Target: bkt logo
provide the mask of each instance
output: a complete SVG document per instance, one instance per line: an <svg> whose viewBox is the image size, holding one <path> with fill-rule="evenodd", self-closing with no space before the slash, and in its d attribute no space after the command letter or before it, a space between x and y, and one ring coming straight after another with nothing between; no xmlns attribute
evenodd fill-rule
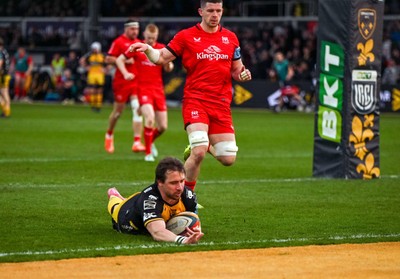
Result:
<svg viewBox="0 0 400 279"><path fill-rule="evenodd" d="M326 41L321 41L320 62L320 66L321 72L319 78L320 82L319 91L319 97L320 105L318 109L318 130L320 137L330 141L337 142L341 142L342 118L341 113L343 106L343 87L344 65L344 49L338 44Z"/></svg>
<svg viewBox="0 0 400 279"><path fill-rule="evenodd" d="M372 77L372 73L369 71L357 71L357 79L368 80L370 80Z"/></svg>
<svg viewBox="0 0 400 279"><path fill-rule="evenodd" d="M208 59L209 61L215 60L217 61L221 59L228 60L229 58L230 57L226 54L221 54L222 50L216 46L215 45L211 45L206 49L204 49L204 52L198 53L196 55L198 60Z"/></svg>
<svg viewBox="0 0 400 279"><path fill-rule="evenodd" d="M352 74L353 81L352 82L352 94L351 98L352 106L357 113L362 114L368 114L374 111L377 100L377 85L376 87L377 79L377 71L366 71L354 70Z"/></svg>

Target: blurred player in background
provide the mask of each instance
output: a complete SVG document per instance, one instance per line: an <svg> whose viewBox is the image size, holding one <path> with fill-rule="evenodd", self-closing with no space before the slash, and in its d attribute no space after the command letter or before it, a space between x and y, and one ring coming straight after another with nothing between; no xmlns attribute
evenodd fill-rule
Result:
<svg viewBox="0 0 400 279"><path fill-rule="evenodd" d="M90 106L93 111L98 112L101 110L103 98L103 92L105 81L105 55L101 51L101 44L98 42L93 42L91 45L91 51L85 54L80 60L81 65L86 68L87 72L87 88L86 88L89 99Z"/></svg>
<svg viewBox="0 0 400 279"><path fill-rule="evenodd" d="M184 186L185 172L183 164L177 158L167 157L159 161L155 171L155 183L149 186L142 191L134 194L127 198L120 195L116 188L110 188L108 191L108 211L112 218L113 228L119 232L131 234L143 234L150 233L154 240L168 242L175 242L179 244L193 244L198 242L204 234L199 230L193 230L187 229L186 236L179 236L166 229L166 223L172 216L185 211L190 211L196 213L196 207L197 201L195 193Z"/></svg>
<svg viewBox="0 0 400 279"><path fill-rule="evenodd" d="M128 100L131 100L131 104L133 116L133 129L134 137L132 149L133 152L141 152L145 151L145 147L141 142L141 138L143 127L143 120L138 111L139 107L139 103L137 95L138 85L137 79L125 80L119 69L116 69L112 84L114 96L114 106L109 118L108 128L105 137L105 150L109 153L114 153L114 130L118 120L122 113ZM139 32L139 21L128 19L124 25L124 33L114 40L109 50L106 59L106 63L114 65L117 58L126 51L131 44L137 42L141 42L138 38ZM136 65L133 63L133 59L129 59L125 61L127 70L135 75L137 75Z"/></svg>
<svg viewBox="0 0 400 279"><path fill-rule="evenodd" d="M30 84L31 76L34 65L33 59L26 51L24 47L19 47L16 54L14 56L11 63L11 70L14 74L14 100L27 100L27 90Z"/></svg>
<svg viewBox="0 0 400 279"><path fill-rule="evenodd" d="M171 72L174 68L172 61L162 66L154 64L148 60L147 56L140 52L134 52L129 49L126 52L118 57L116 61L117 66L126 80L131 80L137 77L139 84L139 88L138 92L140 107L140 111L144 118L144 125L145 157L145 161L154 161L158 154L154 142L167 128L168 123L166 99L164 92L164 87L162 73L163 69L167 72ZM165 45L157 42L159 31L158 27L152 23L146 26L144 33L144 42L156 49L163 49ZM136 76L132 73L128 72L126 66L126 60L133 58L138 70L140 74Z"/></svg>
<svg viewBox="0 0 400 279"><path fill-rule="evenodd" d="M251 73L242 63L239 43L236 35L219 24L223 13L223 5L222 0L201 0L198 12L202 18L201 22L190 28L178 32L165 48L157 50L147 44L137 43L132 46L132 50L144 52L153 63L160 64L168 63L178 57L182 57L182 63L187 71L187 75L183 98L182 109L184 124L188 136L191 152L185 163L186 175L187 175L185 185L194 190L200 170L201 164L207 152L211 153L219 162L226 166L230 166L235 162L238 149L236 143L230 106L232 99L232 78L239 82L251 80Z"/></svg>
<svg viewBox="0 0 400 279"><path fill-rule="evenodd" d="M4 47L4 42L2 38L0 38L0 104L2 112L1 116L4 117L9 117L11 113L11 105L9 91L9 87L11 76L10 78L9 71L10 63L10 59L9 55L7 51Z"/></svg>

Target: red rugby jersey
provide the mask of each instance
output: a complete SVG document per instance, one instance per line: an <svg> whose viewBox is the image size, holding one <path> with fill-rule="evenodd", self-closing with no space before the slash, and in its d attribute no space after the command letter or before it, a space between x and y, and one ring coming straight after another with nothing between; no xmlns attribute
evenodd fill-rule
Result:
<svg viewBox="0 0 400 279"><path fill-rule="evenodd" d="M182 63L187 71L187 76L184 91L184 98L196 98L211 102L230 104L232 100L232 84L231 71L232 61L241 58L239 44L237 37L234 33L220 26L217 32L213 33L206 33L199 24L190 28L185 29L177 33L167 46L167 48L174 56L182 58Z"/></svg>
<svg viewBox="0 0 400 279"><path fill-rule="evenodd" d="M137 39L132 40L125 36L125 34L122 34L114 40L108 51L107 55L113 56L117 58L119 55L124 54L131 44L141 41ZM127 64L125 65L127 69L127 70L135 75L137 75L137 71L136 66L135 64ZM117 67L116 66L116 70L114 78L115 81L125 81L123 76Z"/></svg>
<svg viewBox="0 0 400 279"><path fill-rule="evenodd" d="M163 86L162 70L163 66L161 65L157 65L151 62L144 53L140 52L132 52L128 49L124 54L126 58L134 58L135 64L139 73L141 73L137 77L139 83L142 87L144 83L147 88L156 89L164 91ZM165 47L165 45L161 43L156 42L153 48L156 49L161 49Z"/></svg>

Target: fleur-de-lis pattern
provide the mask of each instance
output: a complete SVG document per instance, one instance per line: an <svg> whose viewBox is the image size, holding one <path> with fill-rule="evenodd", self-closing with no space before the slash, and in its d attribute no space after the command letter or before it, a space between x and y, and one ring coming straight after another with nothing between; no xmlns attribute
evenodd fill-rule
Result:
<svg viewBox="0 0 400 279"><path fill-rule="evenodd" d="M372 52L374 45L374 41L371 39L365 43L365 45L362 43L361 42L357 44L357 50L361 51L360 52L360 54L358 57L359 66L365 66L368 60L370 61L368 62L374 62L375 58L375 56Z"/></svg>
<svg viewBox="0 0 400 279"><path fill-rule="evenodd" d="M354 144L355 151L354 155L359 158L362 162L356 166L356 171L363 175L363 179L371 179L374 177L380 177L380 171L379 167L375 166L375 159L373 153L368 150L366 144L366 140L371 141L374 137L374 132L369 128L373 128L374 124L374 114L364 115L364 124L358 116L354 116L352 123L352 133L349 137L349 141Z"/></svg>
<svg viewBox="0 0 400 279"><path fill-rule="evenodd" d="M363 129L363 124L359 117L355 116L353 119L352 124L352 133L349 138L350 142L354 143L355 153L354 155L363 160L365 155L368 151L365 142L368 138L368 140L372 140L374 136L374 135L371 129Z"/></svg>
<svg viewBox="0 0 400 279"><path fill-rule="evenodd" d="M374 166L374 157L372 153L369 153L366 157L365 164L359 164L356 169L358 173L363 173L363 178L366 179L371 179L374 177L379 177L380 175L380 170L379 168Z"/></svg>
<svg viewBox="0 0 400 279"><path fill-rule="evenodd" d="M365 115L364 118L365 119L364 126L365 128L369 127L373 127L374 125L374 115L372 114L370 115Z"/></svg>

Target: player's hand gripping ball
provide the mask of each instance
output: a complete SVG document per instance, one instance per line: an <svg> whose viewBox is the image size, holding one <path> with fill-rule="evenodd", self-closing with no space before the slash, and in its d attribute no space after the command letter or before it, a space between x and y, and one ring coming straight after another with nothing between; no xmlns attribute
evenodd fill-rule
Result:
<svg viewBox="0 0 400 279"><path fill-rule="evenodd" d="M168 220L166 224L166 228L175 234L178 235L184 234L186 230L186 228L188 228L195 231L201 231L201 227L200 220L197 214L196 214L192 212L186 211L178 214L174 216L169 220Z"/></svg>

